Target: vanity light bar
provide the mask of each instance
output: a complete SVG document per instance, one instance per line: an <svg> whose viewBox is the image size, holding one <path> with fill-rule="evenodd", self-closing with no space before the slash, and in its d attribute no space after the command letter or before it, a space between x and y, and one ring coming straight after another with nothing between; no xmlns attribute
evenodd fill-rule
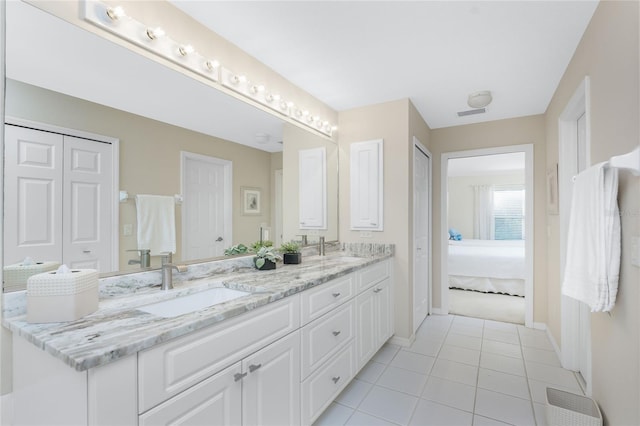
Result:
<svg viewBox="0 0 640 426"><path fill-rule="evenodd" d="M282 98L279 94L268 89L263 85L249 80L246 76L234 73L230 70L221 66L217 60L205 57L196 51L192 45L171 39L162 28L149 26L142 23L128 16L121 6L111 7L98 0L84 0L84 19L91 23L180 66L251 99L274 111L328 136L337 128L319 117L297 107L293 103Z"/></svg>

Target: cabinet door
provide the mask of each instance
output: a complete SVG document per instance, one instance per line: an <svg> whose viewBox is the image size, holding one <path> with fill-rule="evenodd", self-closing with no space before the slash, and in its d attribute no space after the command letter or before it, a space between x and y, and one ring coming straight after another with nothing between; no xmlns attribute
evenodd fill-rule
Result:
<svg viewBox="0 0 640 426"><path fill-rule="evenodd" d="M242 394L241 363L239 362L183 392L173 398L143 414L139 418L139 425L191 425L195 426L210 425L240 425L242 421Z"/></svg>
<svg viewBox="0 0 640 426"><path fill-rule="evenodd" d="M350 196L351 230L383 230L383 139L370 141L354 143L350 145Z"/></svg>
<svg viewBox="0 0 640 426"><path fill-rule="evenodd" d="M243 373L247 374L243 380L243 425L296 425L300 423L300 335L298 330L273 343L252 355L242 360Z"/></svg>
<svg viewBox="0 0 640 426"><path fill-rule="evenodd" d="M377 349L377 340L375 310L376 312L376 295L371 287L363 292L358 296L356 301L357 309L357 321L356 350L357 370L363 367L375 353Z"/></svg>
<svg viewBox="0 0 640 426"><path fill-rule="evenodd" d="M376 328L375 332L376 348L380 347L392 336L392 307L391 303L392 301L391 294L390 279L388 278L378 284L373 286L373 290L375 302L375 312Z"/></svg>
<svg viewBox="0 0 640 426"><path fill-rule="evenodd" d="M324 147L319 148L299 150L299 225L300 229L327 229L327 203L326 180L326 151Z"/></svg>

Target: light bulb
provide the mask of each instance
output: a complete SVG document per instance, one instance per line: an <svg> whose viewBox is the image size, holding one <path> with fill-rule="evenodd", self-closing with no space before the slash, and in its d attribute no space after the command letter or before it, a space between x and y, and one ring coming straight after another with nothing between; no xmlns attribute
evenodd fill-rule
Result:
<svg viewBox="0 0 640 426"><path fill-rule="evenodd" d="M208 60L205 62L205 66L208 70L212 71L220 66L220 63L216 60Z"/></svg>
<svg viewBox="0 0 640 426"><path fill-rule="evenodd" d="M157 28L147 28L146 30L146 34L150 40L154 40L165 35L165 33L163 29L159 27L155 27Z"/></svg>
<svg viewBox="0 0 640 426"><path fill-rule="evenodd" d="M116 6L118 7L111 7L107 8L106 13L109 18L114 21L118 21L117 20L125 15L124 9L120 6Z"/></svg>
<svg viewBox="0 0 640 426"><path fill-rule="evenodd" d="M178 51L181 56L186 56L194 52L194 49L192 45L188 44L187 45L183 45L179 46Z"/></svg>

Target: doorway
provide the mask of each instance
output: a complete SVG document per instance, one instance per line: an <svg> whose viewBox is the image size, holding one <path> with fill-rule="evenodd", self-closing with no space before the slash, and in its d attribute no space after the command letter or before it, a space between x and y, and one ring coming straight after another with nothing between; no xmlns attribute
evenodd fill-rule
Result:
<svg viewBox="0 0 640 426"><path fill-rule="evenodd" d="M413 331L416 331L431 310L431 254L432 250L431 237L431 189L432 183L431 154L414 136L414 164L413 181L414 193L413 198L414 238L413 298L414 302L413 313Z"/></svg>
<svg viewBox="0 0 640 426"><path fill-rule="evenodd" d="M182 207L182 260L188 260L223 256L225 246L231 245L232 239L232 162L230 161L188 152L181 152L181 181L184 200Z"/></svg>
<svg viewBox="0 0 640 426"><path fill-rule="evenodd" d="M522 322L528 327L533 327L533 145L528 144L446 153L442 154L441 183L441 306L442 313L451 313L452 297L461 296L455 302L476 308L478 304L493 304L503 293L510 294L517 290L524 303L520 302L520 312L524 309ZM513 185L497 181L483 181L478 177L465 178L454 184L461 184L468 193L452 198L449 178L453 160L459 160L463 169L480 162L480 158L495 158L500 160L492 163L491 168L503 168L502 162L512 158L523 158L524 170L519 184ZM450 286L463 289L461 293L450 294ZM483 179L495 174L493 170L487 170ZM500 268L486 268L489 264L500 265ZM484 296L494 294L495 298L488 299ZM485 312L472 311L475 316ZM477 296L470 301L468 295ZM466 230L457 229L461 224Z"/></svg>

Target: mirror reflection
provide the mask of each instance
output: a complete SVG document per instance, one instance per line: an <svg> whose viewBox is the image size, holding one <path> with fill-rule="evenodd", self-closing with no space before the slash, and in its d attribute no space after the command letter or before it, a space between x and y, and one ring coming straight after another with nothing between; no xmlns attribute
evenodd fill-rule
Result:
<svg viewBox="0 0 640 426"><path fill-rule="evenodd" d="M7 3L7 39L6 122L5 221L4 265L19 263L29 256L36 261L56 260L74 267L94 267L101 272L136 271L147 261L139 251L140 229L147 227L147 236L167 231L169 236L158 244L147 239L144 244L154 244L149 262L152 268L160 265L162 251L175 251L173 259L192 260L222 256L225 248L241 243L248 245L262 238L279 244L308 234L310 242L320 235L329 240L337 239L337 147L331 141L293 125L178 72L49 15L20 1ZM309 228L300 225L299 193L305 184L305 176L299 173L300 151L322 147L325 153L325 224ZM174 218L140 226L145 214L165 215L167 199L173 201ZM144 210L143 195L164 196L165 208ZM128 197L118 198L119 191L126 191ZM34 166L25 172L24 165ZM176 229L166 229L168 223Z"/></svg>

